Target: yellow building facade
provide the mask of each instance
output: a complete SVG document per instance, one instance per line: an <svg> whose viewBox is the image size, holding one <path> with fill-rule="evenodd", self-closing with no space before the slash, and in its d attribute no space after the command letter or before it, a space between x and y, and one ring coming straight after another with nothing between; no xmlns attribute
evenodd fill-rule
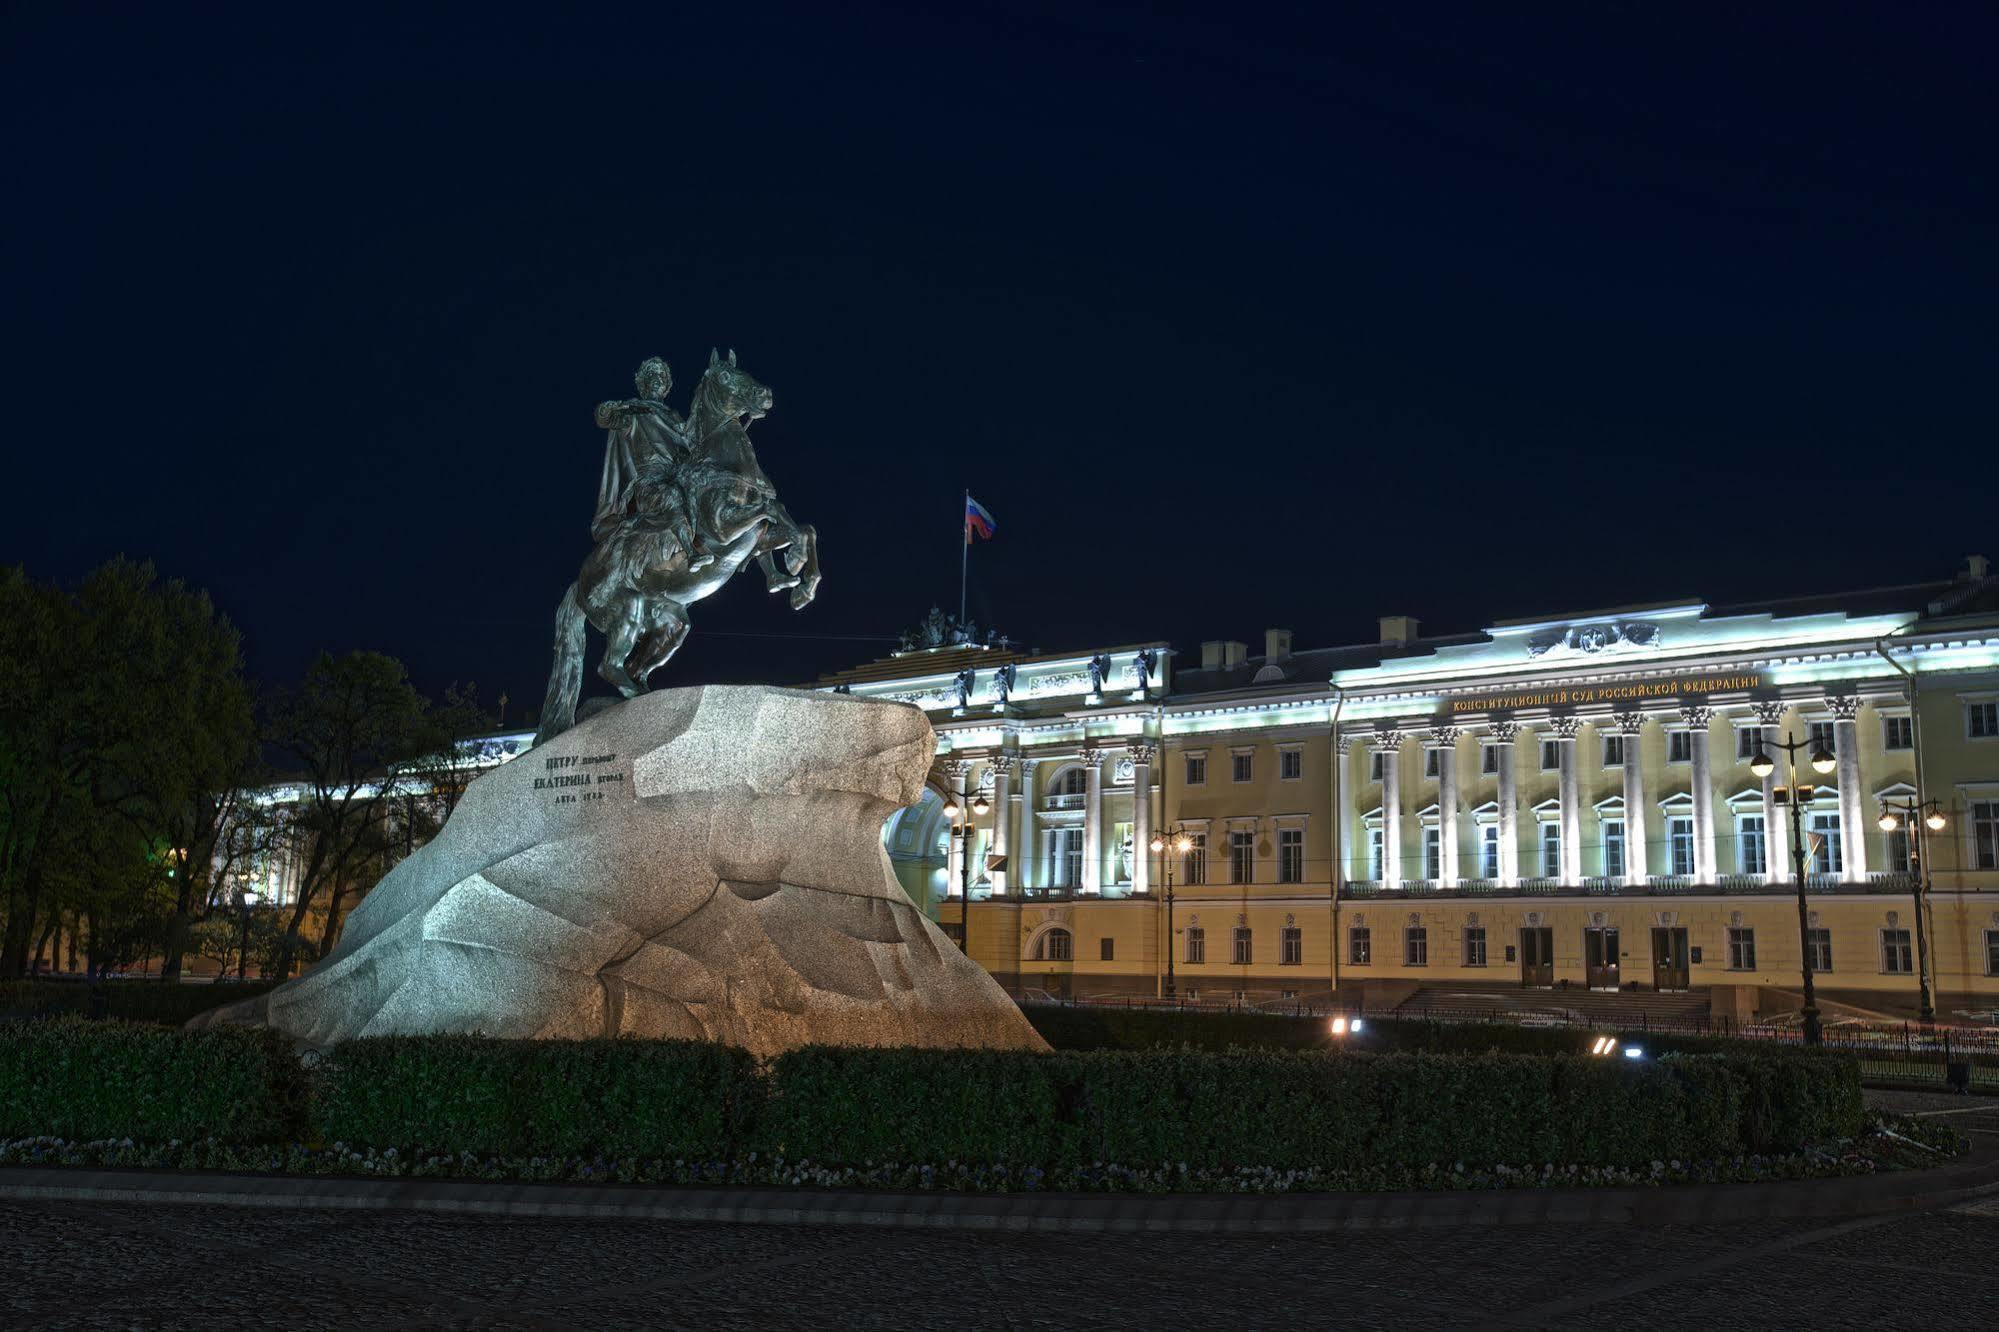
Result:
<svg viewBox="0 0 1999 1332"><path fill-rule="evenodd" d="M1930 584L1735 606L1681 600L1498 624L1476 633L1426 637L1412 618L1385 617L1376 643L1294 651L1289 632L1268 630L1262 648L1216 641L1182 662L1163 641L1069 654L1031 654L966 645L914 650L822 682L822 687L916 704L933 719L940 747L924 800L889 822L884 847L903 884L1009 989L1083 998L1166 996L1276 1003L1550 988L1717 996L1718 1010L1778 1012L1797 1005L1807 949L1822 1003L1891 1016L1917 1012L1926 965L1939 1012L1978 1020L1999 1006L1999 580L1975 557L1956 577ZM1805 922L1801 935L1796 860L1804 854Z"/></svg>

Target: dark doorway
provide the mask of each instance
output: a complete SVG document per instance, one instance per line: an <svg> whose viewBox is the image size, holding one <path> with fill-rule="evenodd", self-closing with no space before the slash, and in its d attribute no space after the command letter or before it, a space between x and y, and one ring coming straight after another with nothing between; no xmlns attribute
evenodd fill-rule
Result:
<svg viewBox="0 0 1999 1332"><path fill-rule="evenodd" d="M1553 932L1551 927L1523 927L1520 931L1520 951L1521 983L1525 986L1550 988L1554 985Z"/></svg>
<svg viewBox="0 0 1999 1332"><path fill-rule="evenodd" d="M1591 990L1617 990L1620 984L1619 931L1613 927L1587 927L1585 931L1584 948L1586 983Z"/></svg>
<svg viewBox="0 0 1999 1332"><path fill-rule="evenodd" d="M1655 988L1662 991L1685 991L1689 986L1689 955L1688 930L1683 927L1656 927L1651 930Z"/></svg>

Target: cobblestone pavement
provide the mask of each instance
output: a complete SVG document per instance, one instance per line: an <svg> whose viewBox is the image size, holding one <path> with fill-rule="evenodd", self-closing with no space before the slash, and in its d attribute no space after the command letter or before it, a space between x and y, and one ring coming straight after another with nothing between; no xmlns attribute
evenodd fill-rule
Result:
<svg viewBox="0 0 1999 1332"><path fill-rule="evenodd" d="M1881 1217L1686 1226L1489 1227L1297 1237L1085 1236L450 1217L424 1213L300 1212L148 1205L0 1204L0 1326L27 1328L744 1328L853 1326L891 1328L1332 1327L1361 1329L1450 1327L1871 1329L1999 1326L1999 1197L1953 1208ZM1999 1132L1999 1106L1920 1094L1895 1099L1896 1109L1950 1115L1977 1132Z"/></svg>

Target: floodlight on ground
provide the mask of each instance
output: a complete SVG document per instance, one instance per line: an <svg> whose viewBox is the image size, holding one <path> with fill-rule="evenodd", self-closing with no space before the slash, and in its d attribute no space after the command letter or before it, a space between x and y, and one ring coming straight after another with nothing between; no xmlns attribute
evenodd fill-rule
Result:
<svg viewBox="0 0 1999 1332"><path fill-rule="evenodd" d="M1632 1059L1642 1058L1644 1053L1643 1048L1636 1046L1627 1046L1624 1051L1625 1057Z"/></svg>
<svg viewBox="0 0 1999 1332"><path fill-rule="evenodd" d="M1344 1036L1348 1030L1348 1020L1344 1017L1336 1017L1331 1020L1330 1029L1333 1036Z"/></svg>
<svg viewBox="0 0 1999 1332"><path fill-rule="evenodd" d="M1354 1017L1349 1024L1349 1031L1352 1033L1359 1033L1363 1027L1363 1020L1359 1017Z"/></svg>

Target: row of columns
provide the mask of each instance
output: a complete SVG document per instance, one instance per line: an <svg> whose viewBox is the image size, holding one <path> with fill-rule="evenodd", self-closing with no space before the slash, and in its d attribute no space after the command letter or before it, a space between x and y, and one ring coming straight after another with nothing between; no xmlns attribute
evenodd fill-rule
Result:
<svg viewBox="0 0 1999 1332"><path fill-rule="evenodd" d="M1844 878L1856 882L1866 877L1866 844L1858 750L1858 699L1834 695L1824 701L1833 715ZM1679 711L1688 728L1695 881L1712 884L1719 876L1709 727L1716 713L1706 705L1687 705ZM1646 795L1640 740L1645 717L1636 711L1617 714L1614 723L1622 740L1624 883L1640 887L1647 881L1650 861L1645 819ZM1582 724L1577 717L1554 717L1547 725L1557 745L1561 880L1574 884L1582 879L1580 771L1576 748ZM1500 881L1519 883L1519 807L1516 767L1517 722L1502 718L1489 724L1496 746ZM1371 749L1380 756L1383 818L1382 879L1389 883L1403 882L1400 771L1401 733L1386 729L1377 731ZM1785 780L1781 767L1762 780L1766 879L1772 883L1791 881L1788 808L1777 803L1773 793ZM1441 827L1454 830L1459 812L1457 759L1458 727L1434 726L1421 741L1424 750L1439 752L1437 806ZM1440 841L1438 873L1444 883L1460 880L1459 838L1446 834ZM1753 704L1759 727L1778 727L1786 704ZM1336 748L1341 756L1349 751L1344 737Z"/></svg>
<svg viewBox="0 0 1999 1332"><path fill-rule="evenodd" d="M1034 836L1032 807L1034 767L1048 758L1001 750L989 758L993 774L991 845L993 855L1006 858L1006 868L991 872L993 891L1003 894L1023 881L1014 856L1015 832L1029 850ZM1103 764L1115 754L1109 746L1088 744L1078 754L1085 773L1082 866L1078 891L1087 895L1101 894L1104 887L1102 872L1105 855L1103 804ZM1135 894L1150 891L1149 843L1152 836L1152 769L1157 747L1150 741L1133 740L1124 747L1133 764L1133 831L1135 846L1130 887ZM954 759L944 761L943 774L961 808L966 808L971 761ZM953 835L947 857L949 893L962 892L964 840Z"/></svg>

